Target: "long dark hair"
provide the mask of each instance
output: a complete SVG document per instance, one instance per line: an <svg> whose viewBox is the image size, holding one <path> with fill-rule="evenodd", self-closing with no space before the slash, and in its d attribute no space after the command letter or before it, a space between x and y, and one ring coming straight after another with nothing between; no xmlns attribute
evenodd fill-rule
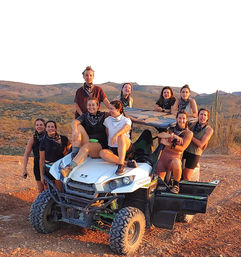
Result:
<svg viewBox="0 0 241 257"><path fill-rule="evenodd" d="M45 121L45 120L41 118L37 118L34 122L34 124L35 126L37 121L41 121L44 125L45 126L46 126Z"/></svg>
<svg viewBox="0 0 241 257"><path fill-rule="evenodd" d="M164 90L168 89L168 91L169 89L171 93L171 97L169 98L174 98L175 97L173 91L171 87L167 86L166 86L162 88L160 96L158 101L161 105L163 103L164 97L163 96Z"/></svg>
<svg viewBox="0 0 241 257"><path fill-rule="evenodd" d="M185 84L182 88L181 86L180 92L185 88L186 88L190 91L188 92L191 92L189 85Z"/></svg>
<svg viewBox="0 0 241 257"><path fill-rule="evenodd" d="M131 83L127 82L123 84L121 88L121 98L124 97L123 92L124 91L122 91L125 85L130 85L131 87L131 92L133 88L133 87ZM130 96L129 94L128 97L128 101L130 97Z"/></svg>
<svg viewBox="0 0 241 257"><path fill-rule="evenodd" d="M48 120L45 125L46 127L48 123L54 123L55 128L57 131L57 123L56 122L52 120Z"/></svg>
<svg viewBox="0 0 241 257"><path fill-rule="evenodd" d="M114 106L120 113L121 114L125 115L124 111L124 107L121 101L119 100L114 100L109 103Z"/></svg>

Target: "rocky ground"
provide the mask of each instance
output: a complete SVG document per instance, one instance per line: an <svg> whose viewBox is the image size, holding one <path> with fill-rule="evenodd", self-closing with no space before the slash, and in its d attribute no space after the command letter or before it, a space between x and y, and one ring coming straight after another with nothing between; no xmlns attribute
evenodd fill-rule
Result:
<svg viewBox="0 0 241 257"><path fill-rule="evenodd" d="M207 181L220 180L220 184L214 191L210 197L206 214L197 214L191 223L176 223L173 230L166 230L153 227L145 232L143 243L134 256L236 256L241 256L241 181L241 162L240 157L229 155L207 155L202 157L201 162L201 181ZM102 232L98 231L83 229L65 223L60 230L51 234L40 234L34 231L28 221L29 211L31 204L37 195L35 187L35 182L32 173L25 181L21 176L21 169L22 157L0 155L0 256L72 256L115 256L108 246L108 235ZM30 160L29 167L30 172L32 169L32 160Z"/></svg>

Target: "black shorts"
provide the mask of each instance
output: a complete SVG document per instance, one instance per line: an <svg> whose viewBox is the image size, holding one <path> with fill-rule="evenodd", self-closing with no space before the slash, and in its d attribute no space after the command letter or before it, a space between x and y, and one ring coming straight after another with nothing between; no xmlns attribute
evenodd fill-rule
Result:
<svg viewBox="0 0 241 257"><path fill-rule="evenodd" d="M39 164L39 158L35 158L37 159L34 159L34 165L33 169L36 182L37 181L41 181L40 173Z"/></svg>
<svg viewBox="0 0 241 257"><path fill-rule="evenodd" d="M200 155L197 155L184 151L183 155L183 159L185 159L186 160L185 165L185 167L189 169L193 169L196 168L198 163L200 159Z"/></svg>
<svg viewBox="0 0 241 257"><path fill-rule="evenodd" d="M129 159L132 154L134 150L132 143L126 153L126 160L128 157ZM116 147L110 147L109 145L108 149L109 147L109 150L113 152L113 154L117 155L118 157L118 148Z"/></svg>

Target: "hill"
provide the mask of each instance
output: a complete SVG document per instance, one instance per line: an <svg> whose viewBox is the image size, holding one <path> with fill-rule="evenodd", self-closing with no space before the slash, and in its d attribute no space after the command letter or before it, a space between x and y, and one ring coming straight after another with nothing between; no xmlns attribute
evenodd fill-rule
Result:
<svg viewBox="0 0 241 257"><path fill-rule="evenodd" d="M67 83L52 85L37 85L6 81L0 81L0 106L1 110L0 115L1 120L0 133L0 154L23 154L25 145L28 139L33 132L33 122L38 116L46 120L51 119L58 121L60 133L71 136L71 129L70 124L74 116L74 106L73 101L76 90L83 84L77 83ZM241 145L241 95L222 92L219 96L219 100L218 109L220 126L224 128L224 134L226 138L230 135ZM134 107L148 109L152 109L160 94L162 86L155 86L139 85L133 82L133 87ZM199 107L203 107L214 108L216 94L205 94L199 95L193 91L191 96L194 96ZM107 82L100 85L104 90L110 100L114 99L120 92L121 84L111 82ZM180 88L173 87L175 95L179 95ZM229 125L228 129L223 127L222 124Z"/></svg>

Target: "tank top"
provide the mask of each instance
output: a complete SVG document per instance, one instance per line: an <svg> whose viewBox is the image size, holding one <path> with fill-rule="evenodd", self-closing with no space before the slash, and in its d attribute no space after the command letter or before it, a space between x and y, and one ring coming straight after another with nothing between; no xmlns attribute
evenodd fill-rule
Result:
<svg viewBox="0 0 241 257"><path fill-rule="evenodd" d="M202 148L199 147L192 142L191 142L189 146L187 147L186 151L193 154L201 156L199 155L201 155L203 151ZM196 132L195 132L193 136L197 139L200 140L201 140L204 135L206 132L209 127L210 129L210 125L208 125L201 130L202 131ZM193 126L191 130L193 131L193 130L195 126Z"/></svg>

